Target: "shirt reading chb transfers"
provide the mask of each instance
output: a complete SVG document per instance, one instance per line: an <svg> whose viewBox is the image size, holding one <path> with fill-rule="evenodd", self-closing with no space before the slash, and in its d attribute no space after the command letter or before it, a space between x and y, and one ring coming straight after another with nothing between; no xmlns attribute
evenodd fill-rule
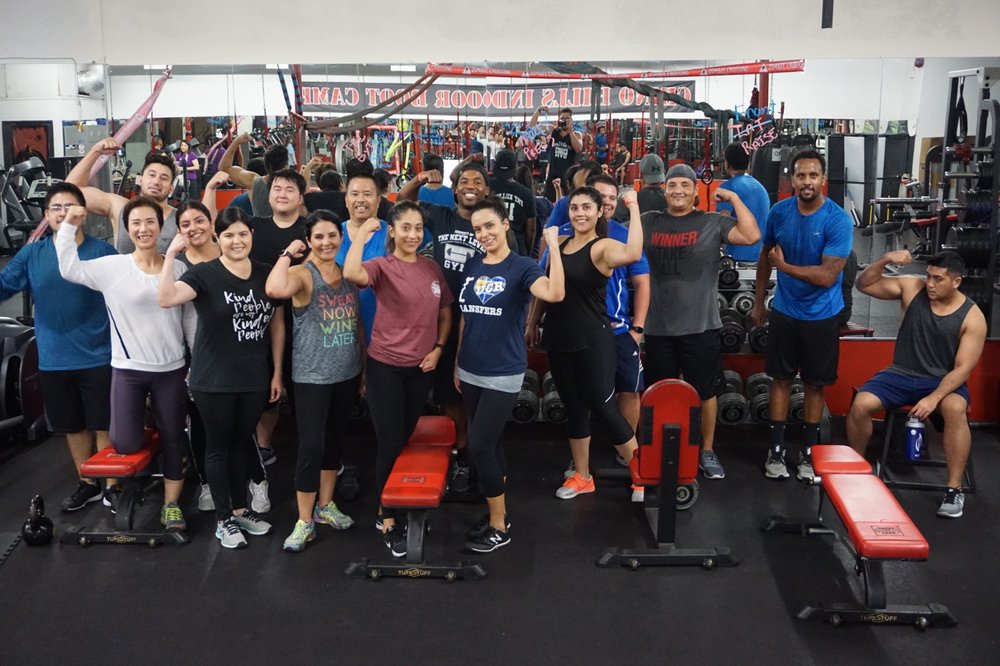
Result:
<svg viewBox="0 0 1000 666"><path fill-rule="evenodd" d="M246 392L266 390L270 382L270 338L268 326L278 303L266 296L265 285L270 269L264 264L251 260L251 275L245 280L231 273L222 263L221 258L192 267L179 279L195 289L197 296L193 302L198 316L198 325L192 357L192 365L189 383L191 389L206 392Z"/></svg>

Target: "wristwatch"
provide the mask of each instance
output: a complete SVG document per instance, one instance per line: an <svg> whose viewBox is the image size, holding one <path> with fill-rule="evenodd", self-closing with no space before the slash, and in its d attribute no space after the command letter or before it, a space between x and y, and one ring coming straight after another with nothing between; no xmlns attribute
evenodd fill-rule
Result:
<svg viewBox="0 0 1000 666"><path fill-rule="evenodd" d="M644 327L642 326L634 325L630 327L630 330L640 334L644 334Z"/></svg>
<svg viewBox="0 0 1000 666"><path fill-rule="evenodd" d="M291 253L286 249L280 253L278 258L287 257L291 260L293 258L292 253Z"/></svg>

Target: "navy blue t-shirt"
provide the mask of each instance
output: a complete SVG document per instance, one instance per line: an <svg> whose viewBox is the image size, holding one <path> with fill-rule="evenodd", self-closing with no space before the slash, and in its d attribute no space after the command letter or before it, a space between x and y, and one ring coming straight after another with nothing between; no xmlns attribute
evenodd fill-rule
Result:
<svg viewBox="0 0 1000 666"><path fill-rule="evenodd" d="M527 366L527 353L524 340L527 306L532 298L530 286L544 274L539 264L528 258L512 252L499 264L485 264L482 256L473 257L465 268L463 284L458 294L458 302L464 321L464 330L457 364L462 370L475 375L495 377L516 375L524 372Z"/></svg>
<svg viewBox="0 0 1000 666"><path fill-rule="evenodd" d="M845 258L849 256L853 240L853 223L851 217L838 205L828 198L819 209L808 215L802 215L797 206L798 197L792 197L774 205L769 214L763 243L770 246L779 245L787 263L798 266L821 266L823 256ZM841 282L843 274L829 287L820 287L778 271L777 284L773 308L792 318L809 321L826 319L838 315L844 306Z"/></svg>

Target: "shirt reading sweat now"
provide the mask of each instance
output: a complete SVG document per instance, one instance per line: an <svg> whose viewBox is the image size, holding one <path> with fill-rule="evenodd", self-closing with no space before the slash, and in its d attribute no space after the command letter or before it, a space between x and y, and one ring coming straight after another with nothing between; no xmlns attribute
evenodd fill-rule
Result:
<svg viewBox="0 0 1000 666"><path fill-rule="evenodd" d="M379 362L398 367L416 367L432 349L437 341L439 308L452 305L453 297L440 265L419 255L414 262L403 261L392 254L367 261L362 264L378 302L368 354Z"/></svg>
<svg viewBox="0 0 1000 666"><path fill-rule="evenodd" d="M657 336L677 336L701 333L722 327L716 297L721 247L736 223L734 218L695 209L685 216L673 216L668 212L643 214L642 219L644 238L644 251L649 264L651 285L651 298L645 326L645 334Z"/></svg>

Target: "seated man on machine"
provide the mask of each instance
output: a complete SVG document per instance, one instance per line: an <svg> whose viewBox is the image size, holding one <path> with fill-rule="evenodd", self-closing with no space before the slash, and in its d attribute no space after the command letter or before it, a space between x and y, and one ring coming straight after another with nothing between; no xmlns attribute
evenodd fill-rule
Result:
<svg viewBox="0 0 1000 666"><path fill-rule="evenodd" d="M962 480L971 445L971 433L967 418L969 399L966 383L983 350L987 327L983 313L973 301L958 290L965 272L965 263L958 253L946 251L929 258L926 278L914 275L882 275L887 264L906 265L913 260L907 249L888 253L868 266L858 277L856 287L860 292L882 300L900 300L904 316L898 332L892 365L877 374L863 386L854 401L847 419L847 436L852 447L863 454L871 435L873 414L912 404L909 415L923 420L937 410L945 422L943 441L949 488L937 512L942 518L962 517L964 501Z"/></svg>

